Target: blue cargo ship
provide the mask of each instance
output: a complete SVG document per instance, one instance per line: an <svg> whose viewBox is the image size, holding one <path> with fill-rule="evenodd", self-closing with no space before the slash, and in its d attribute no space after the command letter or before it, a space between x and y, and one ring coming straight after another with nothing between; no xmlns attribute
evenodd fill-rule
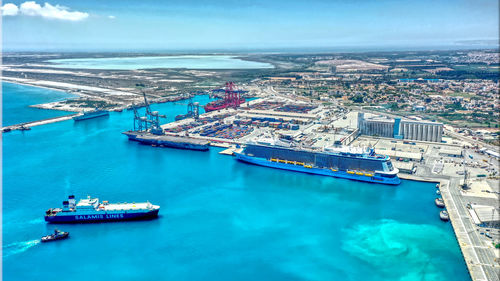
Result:
<svg viewBox="0 0 500 281"><path fill-rule="evenodd" d="M366 149L351 147L332 147L319 150L305 149L293 146L293 144L277 140L267 138L265 139L258 139L247 143L244 149L240 152L235 152L236 159L243 162L263 166L280 169L334 177L374 183L378 183L394 185L400 184L400 180L397 175L399 170L393 166L389 157L384 155L375 154L374 149Z"/></svg>
<svg viewBox="0 0 500 281"><path fill-rule="evenodd" d="M87 199L81 199L77 204L74 195L69 196L67 201L63 201L63 208L51 208L46 211L45 220L50 223L86 223L103 222L152 219L157 217L159 212L160 206L154 205L148 202L142 203L110 203L107 201L99 202L99 198L91 198L89 195Z"/></svg>
<svg viewBox="0 0 500 281"><path fill-rule="evenodd" d="M75 121L80 121L95 118L99 117L108 116L109 115L109 111L104 110L100 110L96 109L96 110L89 111L85 111L80 115L73 117L74 122Z"/></svg>

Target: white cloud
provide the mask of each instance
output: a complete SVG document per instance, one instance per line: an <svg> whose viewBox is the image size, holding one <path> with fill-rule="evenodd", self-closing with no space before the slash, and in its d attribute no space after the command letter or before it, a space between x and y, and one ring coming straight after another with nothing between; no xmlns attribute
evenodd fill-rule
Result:
<svg viewBox="0 0 500 281"><path fill-rule="evenodd" d="M18 14L19 10L19 9L16 5L11 3L7 3L2 6L1 9L2 16L15 16Z"/></svg>
<svg viewBox="0 0 500 281"><path fill-rule="evenodd" d="M108 18L111 19L115 19L116 17L112 15L109 15Z"/></svg>
<svg viewBox="0 0 500 281"><path fill-rule="evenodd" d="M34 1L26 1L19 6L19 8L14 4L9 3L4 5L2 8L2 15L19 15L17 14L28 16L38 16L49 19L53 19L75 21L86 19L89 15L88 13L76 11L69 11L69 8L63 6L57 5L54 6L48 3L46 3L42 6Z"/></svg>

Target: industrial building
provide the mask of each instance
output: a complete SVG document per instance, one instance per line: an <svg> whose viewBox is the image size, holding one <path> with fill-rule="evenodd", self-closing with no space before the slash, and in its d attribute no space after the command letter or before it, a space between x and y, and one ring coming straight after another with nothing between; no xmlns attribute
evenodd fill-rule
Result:
<svg viewBox="0 0 500 281"><path fill-rule="evenodd" d="M463 151L461 148L457 147L448 147L450 148L445 148L440 150L439 155L448 157L452 157L459 158L463 156Z"/></svg>
<svg viewBox="0 0 500 281"><path fill-rule="evenodd" d="M365 135L376 136L390 138L394 138L394 119L383 117L373 117L365 120L364 113L358 113L358 127L360 131L360 134Z"/></svg>
<svg viewBox="0 0 500 281"><path fill-rule="evenodd" d="M360 131L360 134L365 135L400 139L421 141L440 142L442 141L443 124L434 122L423 121L403 120L400 118L392 119L392 118L376 116L376 117L365 118L364 113L358 112L358 127Z"/></svg>
<svg viewBox="0 0 500 281"><path fill-rule="evenodd" d="M423 141L438 142L442 141L443 123L420 121L402 120L398 118L395 121L395 126L394 128L395 136L402 136L403 139Z"/></svg>
<svg viewBox="0 0 500 281"><path fill-rule="evenodd" d="M495 208L490 206L477 205L473 204L469 210L469 212L475 224L482 227L500 228L500 216L498 211L499 210Z"/></svg>

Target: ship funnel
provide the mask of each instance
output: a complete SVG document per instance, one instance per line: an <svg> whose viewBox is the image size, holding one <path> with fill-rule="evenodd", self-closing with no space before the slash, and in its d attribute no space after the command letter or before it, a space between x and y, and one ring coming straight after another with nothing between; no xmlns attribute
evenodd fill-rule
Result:
<svg viewBox="0 0 500 281"><path fill-rule="evenodd" d="M63 201L63 211L68 211L69 209L69 202L67 201Z"/></svg>
<svg viewBox="0 0 500 281"><path fill-rule="evenodd" d="M69 197L68 195L68 199L69 207L70 209L74 209L76 204L75 197L74 195L70 195Z"/></svg>

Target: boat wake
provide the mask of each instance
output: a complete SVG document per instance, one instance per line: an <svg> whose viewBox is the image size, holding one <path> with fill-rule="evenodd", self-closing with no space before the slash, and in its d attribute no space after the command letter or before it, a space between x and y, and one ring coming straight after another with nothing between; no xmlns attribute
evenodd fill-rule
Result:
<svg viewBox="0 0 500 281"><path fill-rule="evenodd" d="M28 241L16 242L6 245L4 245L2 250L3 252L3 258L4 258L17 254L27 251L28 249L37 245L40 243L40 240L30 240Z"/></svg>
<svg viewBox="0 0 500 281"><path fill-rule="evenodd" d="M41 224L45 222L44 219L40 218L35 218L37 219L34 219L24 222L24 224Z"/></svg>

